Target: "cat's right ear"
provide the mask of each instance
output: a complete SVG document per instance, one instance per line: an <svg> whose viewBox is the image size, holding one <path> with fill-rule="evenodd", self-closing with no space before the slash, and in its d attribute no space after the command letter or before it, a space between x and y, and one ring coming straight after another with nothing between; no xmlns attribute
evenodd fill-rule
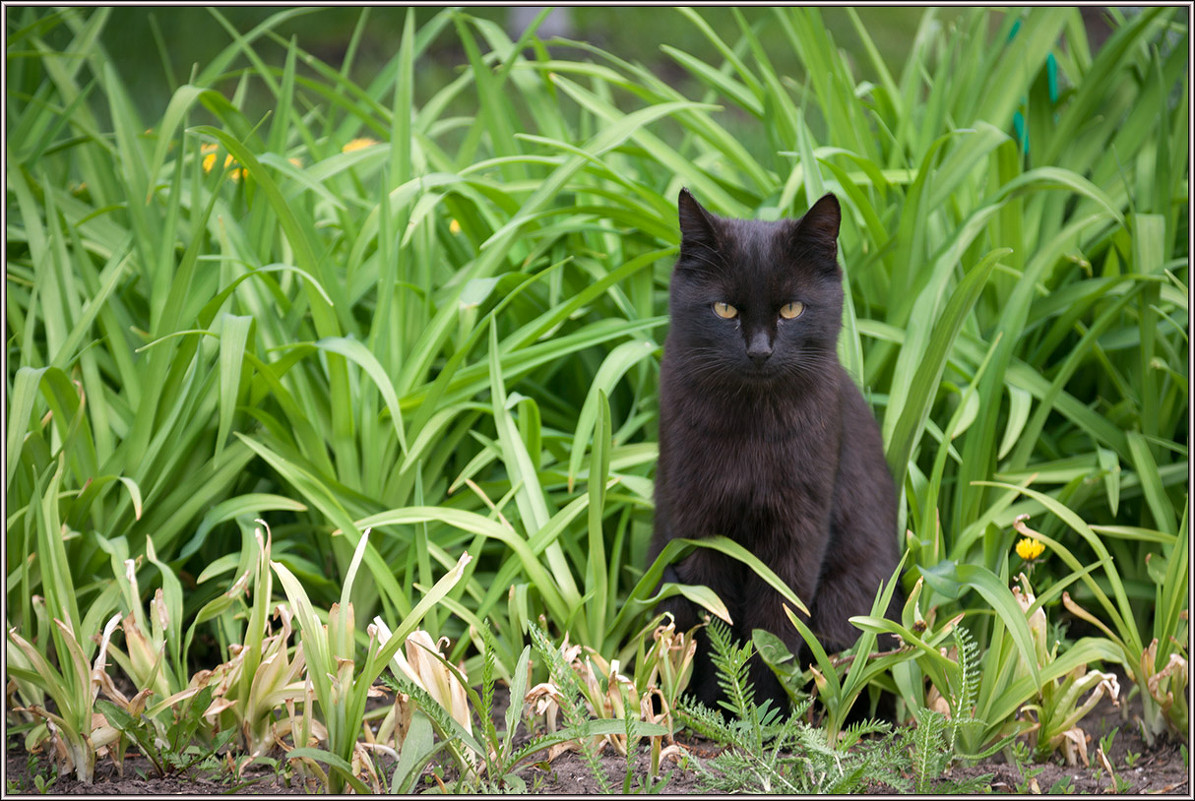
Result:
<svg viewBox="0 0 1195 801"><path fill-rule="evenodd" d="M713 220L710 214L703 208L686 188L681 188L678 199L678 212L681 237L681 253L691 252L696 249L705 249L716 250L717 236Z"/></svg>
<svg viewBox="0 0 1195 801"><path fill-rule="evenodd" d="M837 257L837 240L841 219L840 205L835 195L828 193L819 199L802 218L797 221L792 229L792 242L795 252L815 256L829 272L838 272Z"/></svg>

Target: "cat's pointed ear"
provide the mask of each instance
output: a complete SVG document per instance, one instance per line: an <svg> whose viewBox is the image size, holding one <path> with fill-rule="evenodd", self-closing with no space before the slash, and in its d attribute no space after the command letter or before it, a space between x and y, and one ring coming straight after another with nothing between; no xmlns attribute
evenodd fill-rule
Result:
<svg viewBox="0 0 1195 801"><path fill-rule="evenodd" d="M836 196L828 192L816 202L803 217L798 220L793 230L793 245L797 251L811 254L826 262L831 269L837 269L837 240L841 219L841 209Z"/></svg>
<svg viewBox="0 0 1195 801"><path fill-rule="evenodd" d="M697 201L686 188L681 188L678 199L678 211L682 253L698 248L716 249L717 235L712 217Z"/></svg>

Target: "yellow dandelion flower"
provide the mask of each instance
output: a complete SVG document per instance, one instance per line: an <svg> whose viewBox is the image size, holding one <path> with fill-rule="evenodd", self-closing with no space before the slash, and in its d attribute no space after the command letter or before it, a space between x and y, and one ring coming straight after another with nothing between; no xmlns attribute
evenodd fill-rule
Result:
<svg viewBox="0 0 1195 801"><path fill-rule="evenodd" d="M204 156L202 163L203 169L205 173L210 173L215 164L216 158L216 154L213 152Z"/></svg>
<svg viewBox="0 0 1195 801"><path fill-rule="evenodd" d="M1041 556L1045 550L1045 545L1035 538L1026 537L1019 540L1016 544L1015 548L1018 555L1023 559L1030 561L1034 560Z"/></svg>
<svg viewBox="0 0 1195 801"><path fill-rule="evenodd" d="M200 153L214 153L217 149L217 145L213 143L206 143L201 145Z"/></svg>
<svg viewBox="0 0 1195 801"><path fill-rule="evenodd" d="M346 153L374 145L378 144L377 140L367 137L353 139L342 147L342 152Z"/></svg>
<svg viewBox="0 0 1195 801"><path fill-rule="evenodd" d="M450 234L456 235L461 232L461 227L459 222L454 218L450 220L449 228Z"/></svg>

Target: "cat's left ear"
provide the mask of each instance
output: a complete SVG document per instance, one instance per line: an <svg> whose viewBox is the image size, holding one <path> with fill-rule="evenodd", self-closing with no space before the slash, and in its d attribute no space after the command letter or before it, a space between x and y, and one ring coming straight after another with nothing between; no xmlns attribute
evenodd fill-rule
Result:
<svg viewBox="0 0 1195 801"><path fill-rule="evenodd" d="M837 267L837 240L841 219L841 209L836 196L831 193L827 193L815 203L795 225L793 236L793 244L800 251L810 252L823 259L827 260Z"/></svg>
<svg viewBox="0 0 1195 801"><path fill-rule="evenodd" d="M678 198L678 209L679 225L682 237L681 246L682 253L698 246L716 250L718 237L711 215L700 205L687 188L681 188Z"/></svg>

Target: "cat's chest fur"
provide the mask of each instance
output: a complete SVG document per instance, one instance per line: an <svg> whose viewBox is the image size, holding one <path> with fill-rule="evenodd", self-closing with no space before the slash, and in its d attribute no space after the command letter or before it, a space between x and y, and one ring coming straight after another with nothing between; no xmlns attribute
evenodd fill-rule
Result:
<svg viewBox="0 0 1195 801"><path fill-rule="evenodd" d="M781 404L757 397L741 397L733 404L737 412L728 415L726 403L688 390L678 376L670 375L674 365L665 363L662 378L661 465L662 498L678 500L665 511L677 530L688 532L687 536L725 535L747 546L789 546L808 532L824 532L828 526L841 442L841 418L833 413L835 392L828 386Z"/></svg>

